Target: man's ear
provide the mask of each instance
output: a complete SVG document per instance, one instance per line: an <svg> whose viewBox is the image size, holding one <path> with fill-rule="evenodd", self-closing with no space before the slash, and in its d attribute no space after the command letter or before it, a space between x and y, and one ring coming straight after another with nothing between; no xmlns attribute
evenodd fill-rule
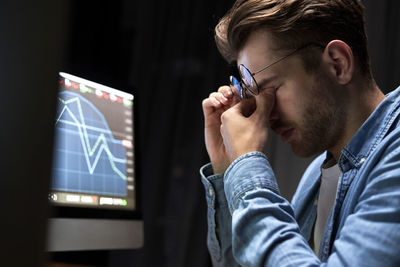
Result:
<svg viewBox="0 0 400 267"><path fill-rule="evenodd" d="M350 47L344 42L340 40L333 40L327 44L323 53L322 59L326 66L328 70L329 74L331 74L334 79L340 84L344 85L348 83L352 80L354 73L355 66L354 65L354 56Z"/></svg>

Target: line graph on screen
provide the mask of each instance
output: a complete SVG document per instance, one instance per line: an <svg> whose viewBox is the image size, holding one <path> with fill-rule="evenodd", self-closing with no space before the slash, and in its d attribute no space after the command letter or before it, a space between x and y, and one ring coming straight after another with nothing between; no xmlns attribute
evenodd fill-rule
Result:
<svg viewBox="0 0 400 267"><path fill-rule="evenodd" d="M56 134L55 147L52 188L54 190L95 194L122 196L126 196L126 149L123 145L121 140L115 139L104 117L100 111L96 106L81 95L70 91L64 91L59 94L56 120L55 125Z"/></svg>

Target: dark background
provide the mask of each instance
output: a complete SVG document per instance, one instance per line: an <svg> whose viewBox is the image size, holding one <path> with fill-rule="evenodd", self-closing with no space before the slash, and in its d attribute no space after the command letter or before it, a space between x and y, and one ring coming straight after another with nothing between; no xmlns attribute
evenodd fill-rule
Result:
<svg viewBox="0 0 400 267"><path fill-rule="evenodd" d="M130 251L107 251L68 253L47 256L56 261L103 266L211 266L206 246L206 210L204 194L198 170L208 159L204 146L201 101L220 86L226 84L233 68L226 63L218 53L213 40L213 27L234 2L226 0L202 0L138 1L116 0L107 1L43 1L40 5L21 0L22 4L0 4L2 39L17 40L2 47L1 60L14 52L20 60L1 61L2 75L8 82L3 90L14 86L13 96L18 96L18 74L23 65L26 74L30 68L43 70L41 82L47 82L46 103L51 109L57 88L52 91L50 81L56 83L56 72L63 71L134 94L138 110L137 124L139 153L138 157L141 176L142 206L145 225L145 244L142 249ZM400 11L400 2L395 0L381 1L365 0L371 60L376 81L384 92L389 92L400 84L400 25L396 16ZM32 224L32 208L16 212L6 206L2 214L10 214L10 224L1 227L10 233L15 232L14 238L6 234L12 244L28 244L24 247L6 246L18 257L36 257L38 263L44 259L35 255L44 247L42 238L26 240L34 231L43 236L44 228L39 219ZM297 182L310 159L298 159L291 154L290 149L276 138L272 137L269 154L284 196L290 198L296 188ZM42 165L41 172L30 172L30 179L44 177L51 160L47 157L47 165ZM52 132L49 126L43 125L36 139L50 138ZM8 195L18 190L13 182L5 182ZM20 52L28 50L40 58L23 57ZM45 196L45 179L35 193ZM24 155L35 167L35 153ZM46 209L39 209L41 219L46 216ZM13 35L22 31L21 42ZM2 114L9 112L9 107L3 105ZM25 134L37 127L36 123L26 130ZM10 19L17 14L24 21ZM42 153L52 151L48 144ZM18 229L11 225L13 220L18 222ZM29 95L22 98L33 99L37 95ZM45 206L45 197L38 201ZM6 119L1 125L11 125ZM28 112L31 107L27 104L24 110ZM16 68L9 71L9 63ZM16 120L25 114L16 115ZM30 251L29 245L37 249ZM13 148L7 146L5 152ZM42 115L47 113L43 108Z"/></svg>

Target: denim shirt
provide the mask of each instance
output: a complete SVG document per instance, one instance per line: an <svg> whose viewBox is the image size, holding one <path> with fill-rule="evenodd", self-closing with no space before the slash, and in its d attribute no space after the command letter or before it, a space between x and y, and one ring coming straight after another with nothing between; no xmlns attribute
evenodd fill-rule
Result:
<svg viewBox="0 0 400 267"><path fill-rule="evenodd" d="M320 168L326 157L325 153L316 158L306 170L290 203L280 196L278 186L272 169L265 155L259 152L248 153L235 160L223 175L214 175L210 163L201 168L202 181L206 190L206 197L208 208L208 231L207 242L212 261L214 266L393 266L400 266L400 99L400 86L385 98L359 129L343 150L338 161L342 174L339 181L335 203L324 229L320 244L319 255L315 255L308 242L312 236L312 231L317 209L315 205L319 190L321 172Z"/></svg>

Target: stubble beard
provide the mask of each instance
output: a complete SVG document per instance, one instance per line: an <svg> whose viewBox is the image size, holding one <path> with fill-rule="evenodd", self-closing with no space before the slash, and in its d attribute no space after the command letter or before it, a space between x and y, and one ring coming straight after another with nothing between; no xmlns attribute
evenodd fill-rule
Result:
<svg viewBox="0 0 400 267"><path fill-rule="evenodd" d="M324 76L318 75L315 85L310 92L310 96L304 106L301 122L296 126L300 138L292 143L291 144L292 149L295 154L300 157L310 157L321 153L335 146L341 139L344 133L346 114L344 110L343 105L334 94L336 93L335 89L331 84Z"/></svg>

